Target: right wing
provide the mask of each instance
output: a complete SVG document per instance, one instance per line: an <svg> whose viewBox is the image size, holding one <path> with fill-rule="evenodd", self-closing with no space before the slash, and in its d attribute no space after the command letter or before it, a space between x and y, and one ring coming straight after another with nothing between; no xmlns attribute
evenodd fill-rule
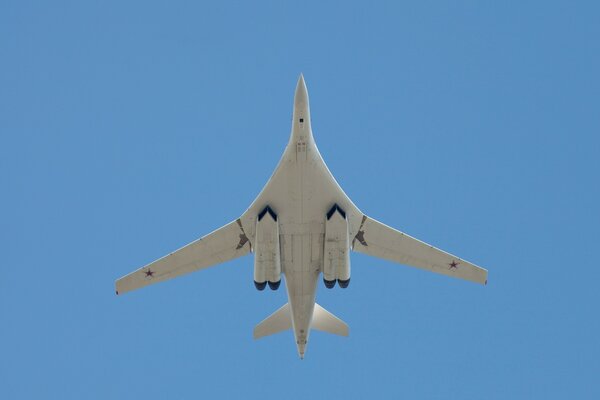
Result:
<svg viewBox="0 0 600 400"><path fill-rule="evenodd" d="M238 219L191 243L170 254L151 263L121 278L116 281L116 293L120 294L169 279L231 260L249 253L251 249L251 245L242 227L240 220Z"/></svg>
<svg viewBox="0 0 600 400"><path fill-rule="evenodd" d="M353 250L361 253L442 274L471 281L482 284L487 284L487 270L452 255L370 218L364 215L360 227L352 242Z"/></svg>

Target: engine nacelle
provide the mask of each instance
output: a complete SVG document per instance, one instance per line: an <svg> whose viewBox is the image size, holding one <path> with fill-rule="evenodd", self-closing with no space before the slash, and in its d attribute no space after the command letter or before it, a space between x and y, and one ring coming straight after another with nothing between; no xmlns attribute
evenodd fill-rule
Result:
<svg viewBox="0 0 600 400"><path fill-rule="evenodd" d="M279 238L279 230L277 216L268 205L258 216L256 229L256 233L254 247L255 256L254 261L254 278L255 284L259 290L264 289L267 281L271 290L275 290L280 286L281 276L280 245Z"/></svg>
<svg viewBox="0 0 600 400"><path fill-rule="evenodd" d="M336 203L326 215L325 232L324 258L323 263L323 278L327 287L332 288L335 284L336 279L341 288L347 287L350 277L349 239L348 228L348 224L345 213Z"/></svg>

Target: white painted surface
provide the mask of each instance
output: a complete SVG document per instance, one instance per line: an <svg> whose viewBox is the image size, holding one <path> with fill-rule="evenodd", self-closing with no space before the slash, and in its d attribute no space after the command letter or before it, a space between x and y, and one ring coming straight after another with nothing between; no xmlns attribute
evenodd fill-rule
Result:
<svg viewBox="0 0 600 400"><path fill-rule="evenodd" d="M268 281L274 283L280 281L281 277L281 268L280 245L278 222L267 212L261 220L257 222L257 226L253 250L254 250L255 256L254 281L261 283Z"/></svg>
<svg viewBox="0 0 600 400"><path fill-rule="evenodd" d="M350 250L348 228L347 220L339 211L335 211L326 222L326 226L324 254L323 275L324 279L330 281L339 279L344 281L350 279L350 261L349 254Z"/></svg>
<svg viewBox="0 0 600 400"><path fill-rule="evenodd" d="M311 129L309 99L304 79L301 75L296 86L291 136L283 155L272 176L255 200L239 219L197 241L118 280L116 284L118 293L122 293L226 261L249 253L251 246L259 251L259 264L264 263L264 278L269 279L279 268L272 261L277 255L273 247L274 233L278 229L281 271L284 275L289 302L255 328L254 336L258 338L292 327L300 357L304 356L311 328L343 335L349 334L347 325L319 306L315 307L315 299L318 277L323 270L325 256L336 259L332 274L344 280L350 277L350 265L348 255L350 249L374 256L442 274L481 283L487 283L487 271L459 258L440 250L365 216L345 194L328 169L316 146ZM258 215L267 205L277 214L277 221L271 221L257 229ZM345 220L337 213L328 224L326 214L336 204L345 212ZM329 230L330 246L325 242L326 224ZM345 248L345 253L338 250L341 242ZM259 279L263 279L263 272L259 271ZM345 237L339 232L347 232ZM271 216L265 216L261 222Z"/></svg>

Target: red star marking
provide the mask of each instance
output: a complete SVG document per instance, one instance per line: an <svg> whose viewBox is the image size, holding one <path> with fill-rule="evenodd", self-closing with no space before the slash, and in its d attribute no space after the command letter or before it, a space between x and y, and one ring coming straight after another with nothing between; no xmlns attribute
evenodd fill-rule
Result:
<svg viewBox="0 0 600 400"><path fill-rule="evenodd" d="M155 272L150 269L146 270L148 271L144 271L146 277L153 277Z"/></svg>
<svg viewBox="0 0 600 400"><path fill-rule="evenodd" d="M449 264L448 264L450 267L450 269L457 269L457 266L460 264L454 261L453 261Z"/></svg>

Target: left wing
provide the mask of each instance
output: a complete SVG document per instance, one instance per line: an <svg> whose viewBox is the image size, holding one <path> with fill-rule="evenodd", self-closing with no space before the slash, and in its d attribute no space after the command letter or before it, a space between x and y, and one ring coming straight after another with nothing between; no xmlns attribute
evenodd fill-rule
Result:
<svg viewBox="0 0 600 400"><path fill-rule="evenodd" d="M360 227L352 242L353 250L366 254L437 273L471 281L482 284L487 284L487 271L469 262L443 251L364 215Z"/></svg>
<svg viewBox="0 0 600 400"><path fill-rule="evenodd" d="M238 219L156 261L149 264L121 278L116 281L116 293L120 294L198 270L207 268L244 255L250 252L251 246L239 219Z"/></svg>

